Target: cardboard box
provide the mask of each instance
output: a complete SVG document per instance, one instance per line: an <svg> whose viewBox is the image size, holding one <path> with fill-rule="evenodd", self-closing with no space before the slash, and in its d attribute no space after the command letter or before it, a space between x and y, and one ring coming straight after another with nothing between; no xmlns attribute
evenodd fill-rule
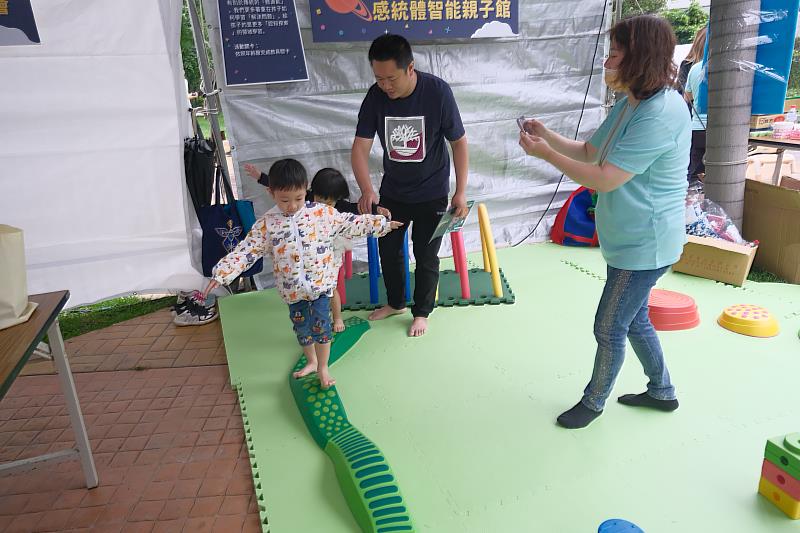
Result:
<svg viewBox="0 0 800 533"><path fill-rule="evenodd" d="M797 107L799 111L800 109L800 98L790 98L785 100L784 105L784 112L788 112L790 110L791 106Z"/></svg>
<svg viewBox="0 0 800 533"><path fill-rule="evenodd" d="M800 176L796 177L792 176L783 175L781 179L780 185L781 187L793 190L800 191Z"/></svg>
<svg viewBox="0 0 800 533"><path fill-rule="evenodd" d="M738 286L742 285L747 278L758 247L737 244L721 239L688 235L681 258L673 267L674 271L681 272Z"/></svg>
<svg viewBox="0 0 800 533"><path fill-rule="evenodd" d="M773 273L791 283L800 283L800 191L746 179L743 230L743 237L748 240L758 240L760 252L754 263L759 267Z"/></svg>
<svg viewBox="0 0 800 533"><path fill-rule="evenodd" d="M784 115L773 114L769 115L751 115L750 130L762 130L769 129L777 117L783 117Z"/></svg>

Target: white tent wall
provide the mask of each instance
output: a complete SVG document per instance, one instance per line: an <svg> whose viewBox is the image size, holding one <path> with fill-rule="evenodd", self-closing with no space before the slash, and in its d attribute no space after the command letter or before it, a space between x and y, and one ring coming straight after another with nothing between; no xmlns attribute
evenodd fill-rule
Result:
<svg viewBox="0 0 800 533"><path fill-rule="evenodd" d="M608 0L519 0L520 36L515 38L441 41L412 44L417 68L441 77L451 84L465 124L470 153L468 198L487 204L498 246L509 245L521 240L533 229L552 197L561 174L548 164L526 156L518 145L518 129L514 118L523 114L541 118L548 126L571 138L575 136L584 99L588 95L578 136L586 139L602 121L604 35L597 35L609 26L613 11ZM257 214L272 206L263 187L244 175L242 165L250 161L266 171L277 158L292 157L303 163L311 175L319 169L328 166L341 170L348 178L353 200L359 196L350 165L350 154L360 103L374 79L366 56L370 42L336 43L314 43L311 35L308 0L295 1L308 64L309 82L225 87L221 57L217 0L202 0L223 104L227 134L243 191L243 197L254 201ZM547 240L554 212L577 186L566 179L532 241ZM467 249L475 250L481 247L476 215L471 215L464 232ZM374 183L380 181L382 166L380 143L375 141L369 165ZM356 258L366 259L364 243L356 243ZM450 254L449 242L444 240L442 255ZM599 47L593 59L599 36Z"/></svg>
<svg viewBox="0 0 800 533"><path fill-rule="evenodd" d="M179 44L181 5L180 0L32 0L42 45L0 48L0 222L24 229L29 292L35 293L68 288L72 292L71 306L129 292L199 287L203 279L191 266L187 230L189 216L185 206L182 139L188 134L188 115Z"/></svg>

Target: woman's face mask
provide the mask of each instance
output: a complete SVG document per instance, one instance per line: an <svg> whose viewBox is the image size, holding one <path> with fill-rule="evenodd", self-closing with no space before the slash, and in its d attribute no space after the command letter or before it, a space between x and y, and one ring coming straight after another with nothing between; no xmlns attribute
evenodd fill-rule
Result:
<svg viewBox="0 0 800 533"><path fill-rule="evenodd" d="M610 89L615 90L619 89L617 86L616 81L618 70L614 69L604 68L604 80L606 84Z"/></svg>
<svg viewBox="0 0 800 533"><path fill-rule="evenodd" d="M604 80L607 86L613 90L623 90L624 88L619 86L617 79L618 72L618 68L621 63L625 53L612 41L609 55L604 63Z"/></svg>

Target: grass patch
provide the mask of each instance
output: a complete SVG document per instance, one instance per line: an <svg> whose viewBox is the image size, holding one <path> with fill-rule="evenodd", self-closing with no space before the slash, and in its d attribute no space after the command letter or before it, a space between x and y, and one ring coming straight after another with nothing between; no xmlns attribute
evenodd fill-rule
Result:
<svg viewBox="0 0 800 533"><path fill-rule="evenodd" d="M751 281L766 283L786 283L786 281L780 278L774 274L765 270L756 267L752 267L747 279Z"/></svg>
<svg viewBox="0 0 800 533"><path fill-rule="evenodd" d="M128 296L108 300L94 304L72 308L59 314L59 320L61 331L64 339L75 337L95 330L100 329L174 305L177 297L172 296L156 299L145 299L135 296Z"/></svg>
<svg viewBox="0 0 800 533"><path fill-rule="evenodd" d="M211 138L211 127L208 118L205 116L198 116L197 119L198 125L203 133L205 138ZM225 130L225 123L223 114L218 114L217 116L219 123L221 132Z"/></svg>

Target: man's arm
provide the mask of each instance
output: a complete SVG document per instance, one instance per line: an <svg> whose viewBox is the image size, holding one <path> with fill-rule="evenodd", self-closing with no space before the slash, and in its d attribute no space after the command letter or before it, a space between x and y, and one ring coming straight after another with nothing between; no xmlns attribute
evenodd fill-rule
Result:
<svg viewBox="0 0 800 533"><path fill-rule="evenodd" d="M356 136L351 151L351 164L355 178L361 192L361 197L359 201L359 212L368 214L372 212L372 204L377 202L378 198L373 188L370 177L368 164L370 151L374 140Z"/></svg>
<svg viewBox="0 0 800 533"><path fill-rule="evenodd" d="M450 145L453 153L453 157L456 176L456 189L451 204L452 208L455 208L455 216L459 217L467 215L466 194L466 190L468 178L468 166L469 162L468 153L468 145L466 135L455 141L451 141Z"/></svg>

